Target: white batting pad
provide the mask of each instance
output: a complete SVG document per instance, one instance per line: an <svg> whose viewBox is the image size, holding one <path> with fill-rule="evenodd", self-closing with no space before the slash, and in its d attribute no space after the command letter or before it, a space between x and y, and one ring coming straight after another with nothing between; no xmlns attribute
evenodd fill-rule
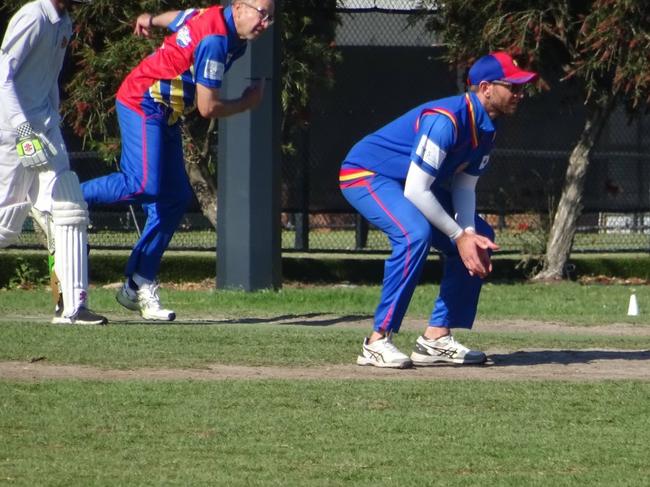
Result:
<svg viewBox="0 0 650 487"><path fill-rule="evenodd" d="M88 283L87 236L85 227L69 225L55 225L55 243L56 247L55 262L55 270L60 282L64 308L64 316L68 317L73 315L80 306L86 304Z"/></svg>
<svg viewBox="0 0 650 487"><path fill-rule="evenodd" d="M54 226L54 238L56 251L55 258L55 270L61 284L64 306L64 316L68 317L74 314L78 308L86 303L88 283L87 234L88 214L87 209L76 174L70 171L66 171L57 175L53 190L52 214Z"/></svg>
<svg viewBox="0 0 650 487"><path fill-rule="evenodd" d="M0 248L6 247L16 242L21 233L23 224L29 212L31 205L25 202L17 204L9 205L0 209Z"/></svg>
<svg viewBox="0 0 650 487"><path fill-rule="evenodd" d="M56 175L52 192L52 214L55 225L80 225L87 226L88 220L87 204L84 200L77 175L71 171L65 171Z"/></svg>

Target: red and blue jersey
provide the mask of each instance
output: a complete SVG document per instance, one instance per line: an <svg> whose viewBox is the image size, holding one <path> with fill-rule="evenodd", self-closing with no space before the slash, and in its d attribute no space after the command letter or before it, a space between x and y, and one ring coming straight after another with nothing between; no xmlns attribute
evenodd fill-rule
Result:
<svg viewBox="0 0 650 487"><path fill-rule="evenodd" d="M204 9L190 9L181 11L168 27L174 33L165 38L161 47L141 62L124 80L117 93L117 100L136 112L146 115L163 114L169 117L169 124L175 123L179 117L194 107L195 101L196 84L199 83L209 88L220 88L224 74L235 60L243 55L247 46L246 41L239 38L236 32L231 7L214 6Z"/></svg>
<svg viewBox="0 0 650 487"><path fill-rule="evenodd" d="M425 103L413 109L371 134L365 137L352 147L346 157L341 169L341 183L350 182L358 178L374 174L380 174L393 179L405 180L412 161L436 179L435 186L447 181L459 170L478 177L486 170L496 134L495 126L475 94L470 92L464 94ZM427 156L427 151L439 149L445 153L444 157L432 165L431 158Z"/></svg>

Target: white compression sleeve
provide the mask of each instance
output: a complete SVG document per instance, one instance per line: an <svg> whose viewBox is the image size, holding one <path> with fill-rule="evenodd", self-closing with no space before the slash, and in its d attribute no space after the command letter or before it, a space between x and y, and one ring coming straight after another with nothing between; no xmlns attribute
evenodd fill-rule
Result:
<svg viewBox="0 0 650 487"><path fill-rule="evenodd" d="M456 220L462 229L466 230L471 228L474 231L475 222L476 200L475 188L478 180L478 176L473 176L462 172L455 175L452 184L452 199L456 216Z"/></svg>
<svg viewBox="0 0 650 487"><path fill-rule="evenodd" d="M462 229L450 215L443 208L431 190L431 186L436 178L423 170L415 163L411 163L405 184L404 196L410 201L420 210L430 223L451 238L455 239L462 233Z"/></svg>

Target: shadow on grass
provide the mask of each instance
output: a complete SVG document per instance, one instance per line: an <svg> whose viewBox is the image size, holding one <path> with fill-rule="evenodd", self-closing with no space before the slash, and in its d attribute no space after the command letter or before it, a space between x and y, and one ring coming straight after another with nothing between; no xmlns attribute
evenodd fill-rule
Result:
<svg viewBox="0 0 650 487"><path fill-rule="evenodd" d="M596 350L542 350L540 351L519 351L507 354L494 354L489 356L493 366L526 366L546 364L560 364L565 365L581 363L586 364L594 361L613 360L650 361L650 350L640 351L618 351Z"/></svg>
<svg viewBox="0 0 650 487"><path fill-rule="evenodd" d="M170 322L162 321L147 321L139 319L112 319L109 324L120 325L164 325L168 326L173 325L181 326L188 325L213 325L236 324L269 324L293 326L299 325L302 326L325 327L345 323L354 323L365 320L371 319L373 315L359 315L335 316L319 313L309 313L307 314L290 314L268 317L229 318L217 319L183 319Z"/></svg>

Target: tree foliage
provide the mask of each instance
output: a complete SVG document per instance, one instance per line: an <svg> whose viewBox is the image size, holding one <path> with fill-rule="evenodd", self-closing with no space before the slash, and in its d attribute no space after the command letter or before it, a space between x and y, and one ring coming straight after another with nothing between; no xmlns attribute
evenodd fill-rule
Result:
<svg viewBox="0 0 650 487"><path fill-rule="evenodd" d="M70 45L71 66L64 86L63 109L66 121L85 142L86 147L101 151L107 159L114 157L119 148L119 137L114 110L115 95L120 84L128 73L160 44L165 33L162 29L150 40L134 37L132 32L135 19L141 12L157 12L194 7L205 7L216 3L204 0L128 0L117 2L109 0L94 0L92 4L74 7L73 14L75 35ZM330 69L341 57L333 44L334 30L338 19L335 13L336 0L284 0L282 4L280 24L282 29L281 94L286 138L283 142L286 149L292 148L291 134L305 125L305 113L312 90L318 87L334 85ZM7 0L1 10L8 18L25 0Z"/></svg>
<svg viewBox="0 0 650 487"><path fill-rule="evenodd" d="M308 110L311 93L323 89L330 89L334 88L333 68L342 58L334 43L335 29L340 21L335 11L337 0L283 0L282 5L281 36L283 49L282 60L282 81L281 104L284 115L282 125L283 149L286 154L295 152L295 142L300 132L309 128L309 115Z"/></svg>
<svg viewBox="0 0 650 487"><path fill-rule="evenodd" d="M85 149L97 151L111 165L118 158L120 149L119 129L115 114L115 95L122 80L143 58L156 49L166 32L157 28L152 39L137 38L132 33L136 17L143 12L159 12L194 7L206 7L216 3L205 0L125 0L118 2L110 0L94 0L92 4L74 7L72 14L75 35L70 45L70 61L64 77L62 110L65 122L81 140ZM278 25L281 29L281 91L283 115L282 130L282 148L287 155L293 154L301 133L308 130L308 106L313 89L333 86L332 66L340 60L340 54L333 44L334 30L338 20L335 12L336 0L283 0ZM217 123L201 118L195 110L186 117L183 126L186 167L203 212L214 225L216 220L216 155L213 150L217 134ZM2 9L8 18L25 0L7 0Z"/></svg>
<svg viewBox="0 0 650 487"><path fill-rule="evenodd" d="M410 18L412 22L424 21L427 28L446 44L448 61L467 66L477 57L489 51L507 50L525 64L542 73L541 88L571 82L586 108L585 124L570 155L562 195L554 212L542 269L535 279L559 279L563 277L575 233L577 220L582 210L582 196L590 155L611 112L617 104L625 104L631 117L647 111L650 100L650 11L645 0L487 0L480 2L469 0L447 0L441 3L433 0L424 0L419 3L423 10Z"/></svg>
<svg viewBox="0 0 650 487"><path fill-rule="evenodd" d="M575 79L583 88L585 103L601 103L613 96L621 97L633 111L645 108L650 101L650 58L648 54L650 47L650 11L645 0L490 0L476 2L469 0L452 0L442 3L431 0L424 0L419 3L423 10L410 18L414 22L424 21L428 29L444 42L448 49L447 58L452 62L466 66L485 52L499 49L509 51L527 65L537 68L548 77L564 81Z"/></svg>

